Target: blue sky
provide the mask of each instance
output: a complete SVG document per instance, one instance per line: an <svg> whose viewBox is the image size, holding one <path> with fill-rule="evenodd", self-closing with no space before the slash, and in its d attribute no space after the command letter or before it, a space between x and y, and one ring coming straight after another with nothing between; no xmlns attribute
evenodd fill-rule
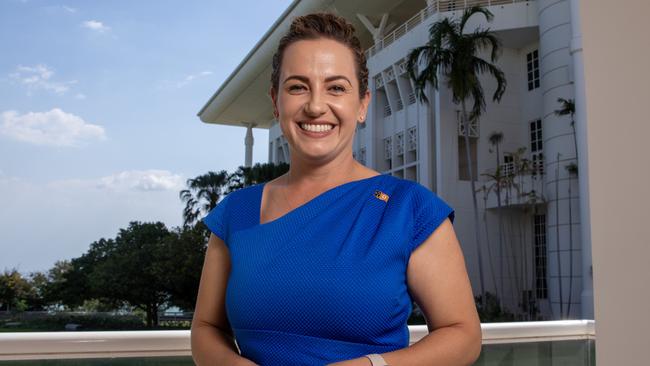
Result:
<svg viewBox="0 0 650 366"><path fill-rule="evenodd" d="M232 170L243 164L245 128L203 124L196 115L198 111L291 2L287 0L269 1L72 1L0 0L0 208L0 270L15 268L24 273L49 269L56 260L73 258L82 254L93 241L114 236L132 220L164 222L168 227L180 225L182 208L178 195L186 180L209 171ZM254 129L254 162L267 162L268 132Z"/></svg>

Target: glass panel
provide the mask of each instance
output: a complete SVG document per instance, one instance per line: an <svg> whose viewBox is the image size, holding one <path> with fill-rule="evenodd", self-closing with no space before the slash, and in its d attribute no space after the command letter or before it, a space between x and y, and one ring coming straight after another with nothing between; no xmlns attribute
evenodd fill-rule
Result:
<svg viewBox="0 0 650 366"><path fill-rule="evenodd" d="M482 351L480 357L473 365L478 366L516 365L519 366L563 365L584 366L595 366L595 340L571 340L567 341L539 342L483 345Z"/></svg>

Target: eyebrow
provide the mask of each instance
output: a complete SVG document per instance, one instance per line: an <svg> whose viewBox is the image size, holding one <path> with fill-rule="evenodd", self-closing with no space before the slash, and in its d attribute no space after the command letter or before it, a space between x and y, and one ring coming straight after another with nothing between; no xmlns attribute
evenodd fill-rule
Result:
<svg viewBox="0 0 650 366"><path fill-rule="evenodd" d="M285 83L291 79L296 79L303 82L308 83L309 79L308 77L301 75L291 75L284 80L284 84ZM329 82L334 80L343 79L347 81L351 86L352 84L348 78L343 75L334 75L326 78L325 77L325 82Z"/></svg>

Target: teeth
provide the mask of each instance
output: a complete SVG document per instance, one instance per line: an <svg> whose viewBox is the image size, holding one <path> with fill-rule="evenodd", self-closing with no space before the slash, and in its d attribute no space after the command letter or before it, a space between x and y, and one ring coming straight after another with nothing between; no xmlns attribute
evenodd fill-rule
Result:
<svg viewBox="0 0 650 366"><path fill-rule="evenodd" d="M312 124L300 123L299 125L302 129L314 132L322 132L330 130L334 127L333 126L328 124Z"/></svg>

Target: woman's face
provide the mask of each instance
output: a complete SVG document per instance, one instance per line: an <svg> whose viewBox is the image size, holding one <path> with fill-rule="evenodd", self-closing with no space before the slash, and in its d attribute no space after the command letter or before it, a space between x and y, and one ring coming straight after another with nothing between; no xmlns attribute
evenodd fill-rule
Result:
<svg viewBox="0 0 650 366"><path fill-rule="evenodd" d="M331 161L338 157L352 157L352 146L356 125L360 119L365 120L368 104L370 100L370 91L366 92L363 98L359 99L359 85L356 74L353 52L343 44L333 40L323 38L314 40L303 40L292 43L285 49L281 67L277 92L271 88L271 95L282 131L291 148L291 154L298 154L301 159L320 162Z"/></svg>

